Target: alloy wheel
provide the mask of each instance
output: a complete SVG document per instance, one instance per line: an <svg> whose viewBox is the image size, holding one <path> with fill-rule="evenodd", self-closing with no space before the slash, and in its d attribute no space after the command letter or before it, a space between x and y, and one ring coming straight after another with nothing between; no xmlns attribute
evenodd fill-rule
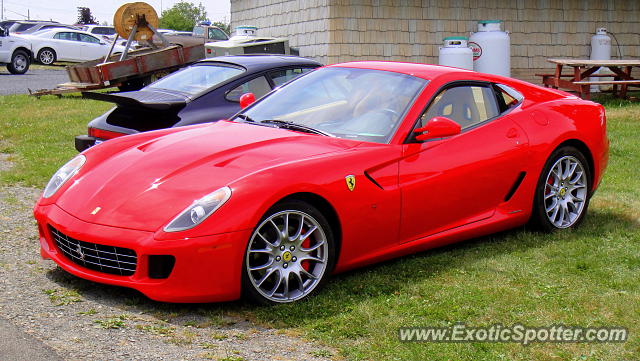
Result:
<svg viewBox="0 0 640 361"><path fill-rule="evenodd" d="M49 65L53 63L54 61L54 55L52 51L50 50L42 50L40 53L39 57L39 61L43 64L45 65Z"/></svg>
<svg viewBox="0 0 640 361"><path fill-rule="evenodd" d="M252 287L263 297L270 301L280 303L290 302L303 298L314 290L321 281L328 265L329 245L326 234L321 225L313 216L298 210L284 210L269 216L255 230L250 240L245 259L246 271Z"/></svg>
<svg viewBox="0 0 640 361"><path fill-rule="evenodd" d="M548 172L544 188L544 205L546 214L549 221L557 228L567 228L575 224L584 210L588 195L587 182L587 176L583 164L575 157L570 155L566 155L557 160Z"/></svg>

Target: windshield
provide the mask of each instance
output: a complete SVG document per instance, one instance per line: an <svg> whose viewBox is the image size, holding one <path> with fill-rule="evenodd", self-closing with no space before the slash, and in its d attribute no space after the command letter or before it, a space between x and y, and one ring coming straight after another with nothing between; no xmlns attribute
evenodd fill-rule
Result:
<svg viewBox="0 0 640 361"><path fill-rule="evenodd" d="M198 37L202 37L204 34L204 28L200 26L195 26L192 31L194 35L194 36Z"/></svg>
<svg viewBox="0 0 640 361"><path fill-rule="evenodd" d="M427 80L404 74L386 71L363 69L333 67L319 69L288 84L255 105L236 118L240 121L252 121L274 124L273 119L312 128L337 137L382 143L389 142L409 106L420 91L427 84Z"/></svg>
<svg viewBox="0 0 640 361"><path fill-rule="evenodd" d="M198 94L230 79L244 72L244 69L237 67L218 65L196 65L184 69L160 79L147 87L153 89L164 89L178 91L194 95Z"/></svg>
<svg viewBox="0 0 640 361"><path fill-rule="evenodd" d="M24 23L14 23L10 28L11 33L22 32L29 29L33 27L38 24Z"/></svg>

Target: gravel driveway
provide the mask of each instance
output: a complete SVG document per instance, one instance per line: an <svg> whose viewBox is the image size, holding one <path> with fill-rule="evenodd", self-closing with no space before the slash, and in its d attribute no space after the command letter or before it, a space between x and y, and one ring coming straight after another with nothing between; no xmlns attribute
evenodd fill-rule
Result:
<svg viewBox="0 0 640 361"><path fill-rule="evenodd" d="M335 351L277 330L261 327L239 316L238 303L189 305L178 305L153 302L133 290L91 283L75 277L58 268L53 262L40 260L36 224L31 215L32 207L40 190L22 187L0 187L0 295L0 317L9 320L19 332L25 332L43 343L43 349L53 350L64 360L309 360L325 360L327 355L336 355Z"/></svg>
<svg viewBox="0 0 640 361"><path fill-rule="evenodd" d="M43 68L29 69L24 75L13 75L8 72L5 67L0 67L0 95L21 94L28 94L30 89L33 91L43 89L51 89L62 83L69 82L69 79L65 69L62 67L41 69Z"/></svg>

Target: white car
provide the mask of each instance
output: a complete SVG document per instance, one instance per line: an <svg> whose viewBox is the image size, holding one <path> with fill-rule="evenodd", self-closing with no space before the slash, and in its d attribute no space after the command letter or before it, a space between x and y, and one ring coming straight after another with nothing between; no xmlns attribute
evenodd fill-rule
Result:
<svg viewBox="0 0 640 361"><path fill-rule="evenodd" d="M102 37L104 39L108 41L112 41L115 37L116 33L114 26L98 25L82 25L80 30L85 31L94 35L98 37Z"/></svg>
<svg viewBox="0 0 640 361"><path fill-rule="evenodd" d="M91 33L95 35L103 35L112 36L116 34L115 28L113 26L99 25L81 25L81 30Z"/></svg>
<svg viewBox="0 0 640 361"><path fill-rule="evenodd" d="M32 55L29 42L17 36L9 35L5 28L0 27L0 64L5 64L10 73L15 74L23 74L27 72L31 63Z"/></svg>
<svg viewBox="0 0 640 361"><path fill-rule="evenodd" d="M49 65L57 61L79 62L97 59L107 55L111 46L111 44L87 32L61 28L40 31L32 34L24 35L20 36L30 42L32 51L35 56L35 60L45 65ZM124 47L115 44L113 54L123 53Z"/></svg>

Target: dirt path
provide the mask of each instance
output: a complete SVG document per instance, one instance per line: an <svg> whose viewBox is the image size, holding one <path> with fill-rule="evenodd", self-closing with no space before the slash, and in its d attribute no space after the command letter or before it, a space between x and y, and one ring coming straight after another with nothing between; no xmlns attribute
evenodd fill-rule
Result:
<svg viewBox="0 0 640 361"><path fill-rule="evenodd" d="M282 331L260 327L242 317L239 303L191 305L176 305L153 302L133 290L91 283L75 277L63 271L50 261L40 259L36 225L31 215L32 207L39 191L32 188L16 187L0 188L0 295L0 316L10 321L18 331L27 333L66 360L287 360L324 360L324 355L336 353L324 347Z"/></svg>

